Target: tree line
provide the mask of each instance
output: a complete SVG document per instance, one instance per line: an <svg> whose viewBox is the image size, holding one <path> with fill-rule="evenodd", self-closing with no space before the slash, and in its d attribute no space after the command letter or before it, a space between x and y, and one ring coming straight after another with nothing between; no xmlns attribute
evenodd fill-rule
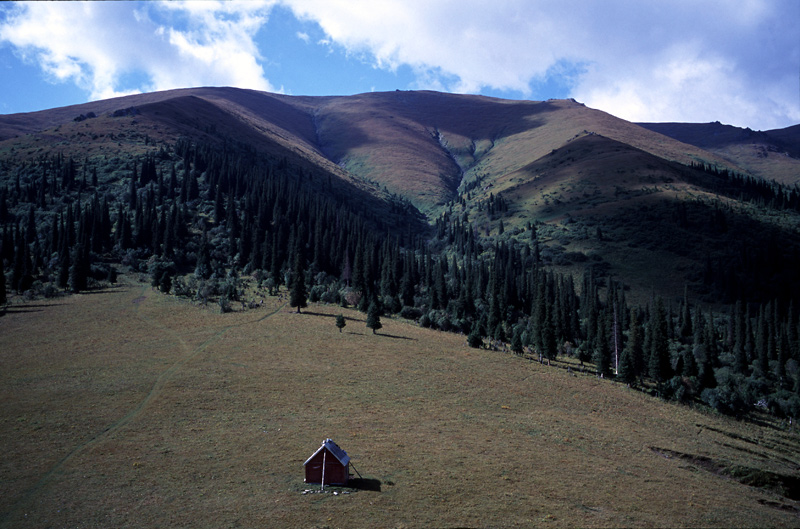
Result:
<svg viewBox="0 0 800 529"><path fill-rule="evenodd" d="M263 156L249 150L219 149L181 139L171 148L119 162L113 171L101 171L88 159L81 162L59 155L3 169L5 185L0 188L0 302L4 303L9 294L54 296L64 291L79 292L116 277L118 267L127 266L150 277L153 288L206 303L215 300L224 311L243 296L242 276L250 276L273 294L282 286L290 290L290 304L299 310L316 301L355 307L367 314L374 332L380 328L380 315L392 314L415 320L424 327L463 334L472 347L506 346L514 353L553 363L560 355L573 356L599 376L643 387L665 398L704 403L725 413L740 414L758 407L793 418L800 414L800 323L795 305L783 299L758 303L743 298L718 314L691 303L686 293L677 308L655 296L644 306L631 306L619 281L599 279L590 266L582 277L551 271L541 260L535 226L531 226L527 240L484 240L467 218L444 214L429 230L410 219L407 203L391 199L380 208L326 174L287 159ZM493 213L507 210L503 197L491 196L486 206Z"/></svg>

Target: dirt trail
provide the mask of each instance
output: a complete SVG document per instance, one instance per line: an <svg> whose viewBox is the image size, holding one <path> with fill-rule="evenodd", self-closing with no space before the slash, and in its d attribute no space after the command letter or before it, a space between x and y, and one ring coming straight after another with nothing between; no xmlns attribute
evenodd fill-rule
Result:
<svg viewBox="0 0 800 529"><path fill-rule="evenodd" d="M35 484L22 494L21 498L14 504L0 521L0 528L9 527L12 521L16 519L15 515L32 501L38 491L68 462L86 449L105 440L139 416L151 401L157 397L170 379L185 365L199 355L231 329L257 323L265 320L281 311L288 305L287 301L274 310L256 319L248 321L225 326L206 340L193 349L187 343L180 335L157 320L143 315L139 309L142 303L147 302L150 288L145 286L141 290L141 294L130 301L128 297L123 298L125 304L133 304L133 314L150 325L169 335L177 342L185 354L162 373L158 377L150 390L141 401L122 417L74 448L65 456L51 467Z"/></svg>

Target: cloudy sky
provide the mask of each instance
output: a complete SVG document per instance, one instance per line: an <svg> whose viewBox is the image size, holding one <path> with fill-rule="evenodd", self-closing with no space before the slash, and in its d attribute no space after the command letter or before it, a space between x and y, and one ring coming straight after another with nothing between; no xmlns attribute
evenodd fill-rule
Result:
<svg viewBox="0 0 800 529"><path fill-rule="evenodd" d="M341 95L399 89L429 89L521 99L572 98L630 121L716 121L761 130L800 124L800 0L278 0L219 2L208 0L197 2L0 2L0 114L32 111L133 93L192 86L236 86L296 95Z"/></svg>

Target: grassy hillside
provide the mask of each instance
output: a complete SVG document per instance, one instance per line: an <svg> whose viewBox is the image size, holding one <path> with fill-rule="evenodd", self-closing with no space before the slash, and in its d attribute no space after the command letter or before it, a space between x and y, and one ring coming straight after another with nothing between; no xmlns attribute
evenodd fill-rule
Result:
<svg viewBox="0 0 800 529"><path fill-rule="evenodd" d="M797 126L783 129L762 132L744 129L715 122L706 124L682 123L642 123L642 127L712 152L752 174L768 180L774 180L790 186L800 183L800 139Z"/></svg>
<svg viewBox="0 0 800 529"><path fill-rule="evenodd" d="M5 455L0 466L0 527L94 526L115 527L194 526L412 527L621 526L789 527L797 525L798 434L770 425L741 422L659 401L622 385L566 370L563 361L549 367L501 352L467 348L461 336L433 332L388 318L377 336L364 327L364 314L317 304L298 315L276 297L266 297L262 308L223 315L155 293L149 286L124 278L118 287L56 300L14 305L0 319L0 445ZM349 495L305 494L302 463L329 436L347 451L364 479ZM339 334L332 317L343 311L348 322Z"/></svg>
<svg viewBox="0 0 800 529"><path fill-rule="evenodd" d="M194 88L135 95L32 113L0 116L0 160L10 165L59 154L92 161L115 159L127 160L171 146L180 138L221 148L246 148L271 157L285 157L313 172L323 171L357 190L378 197L383 195L376 187L352 176L330 161L316 148L313 120L298 101L299 109L268 93L228 88Z"/></svg>
<svg viewBox="0 0 800 529"><path fill-rule="evenodd" d="M407 197L422 210L434 216L441 212L444 205L456 196L459 184L479 178L489 181L504 177L541 158L587 132L597 133L643 150L661 158L686 163L698 161L731 167L736 166L711 153L651 131L570 100L532 101L513 101L477 96L397 91L318 100L313 110L319 147L329 158L359 177L376 182L393 192ZM289 98L289 103L297 105L298 101Z"/></svg>
<svg viewBox="0 0 800 529"><path fill-rule="evenodd" d="M729 299L712 289L700 275L712 257L716 274L723 272L717 262L736 263L744 243L752 254L762 254L768 240L781 240L781 255L774 255L763 271L766 280L771 281L773 272L782 278L782 286L766 287L753 277L739 278L750 287L744 299L756 299L759 293L774 297L780 292L787 293L797 281L783 276L794 269L800 245L796 230L800 220L796 211L776 209L762 203L749 203L739 191L724 193L717 188L718 179L703 172L659 157L628 144L595 133L583 133L561 147L516 170L494 178L483 177L467 182L461 196L464 200L452 203L455 216L466 216L475 228L489 240L516 240L529 243L531 225L537 230L548 263L580 277L587 265L628 285L639 302L646 303L653 293L677 300L683 293L683 286L689 285L694 295L712 303ZM492 196L501 197L508 204L505 212L492 211L488 204Z"/></svg>

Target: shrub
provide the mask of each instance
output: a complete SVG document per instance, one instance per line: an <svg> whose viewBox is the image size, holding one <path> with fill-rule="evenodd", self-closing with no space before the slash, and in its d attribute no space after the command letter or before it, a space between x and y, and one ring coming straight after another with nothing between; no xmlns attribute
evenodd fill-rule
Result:
<svg viewBox="0 0 800 529"><path fill-rule="evenodd" d="M314 286L310 289L309 294L308 300L311 302L319 302L326 291L326 287L319 285Z"/></svg>
<svg viewBox="0 0 800 529"><path fill-rule="evenodd" d="M481 348L483 345L483 339L480 334L477 324L470 333L467 340L470 347L475 348Z"/></svg>
<svg viewBox="0 0 800 529"><path fill-rule="evenodd" d="M700 396L702 401L714 409L724 414L737 416L745 412L747 408L745 401L741 397L738 392L728 387L719 387L714 389L708 388L704 389Z"/></svg>
<svg viewBox="0 0 800 529"><path fill-rule="evenodd" d="M425 328L430 328L432 323L430 317L426 314L425 314L420 317L419 321L419 325Z"/></svg>
<svg viewBox="0 0 800 529"><path fill-rule="evenodd" d="M327 303L338 304L341 302L339 293L336 289L332 288L327 288L322 294L320 298L323 302Z"/></svg>
<svg viewBox="0 0 800 529"><path fill-rule="evenodd" d="M403 318L411 320L416 320L422 316L422 311L416 307L406 306L408 305L402 307L400 311L399 315Z"/></svg>
<svg viewBox="0 0 800 529"><path fill-rule="evenodd" d="M220 312L224 314L227 313L231 312L232 310L229 300L224 297L220 297L218 303L220 308Z"/></svg>

